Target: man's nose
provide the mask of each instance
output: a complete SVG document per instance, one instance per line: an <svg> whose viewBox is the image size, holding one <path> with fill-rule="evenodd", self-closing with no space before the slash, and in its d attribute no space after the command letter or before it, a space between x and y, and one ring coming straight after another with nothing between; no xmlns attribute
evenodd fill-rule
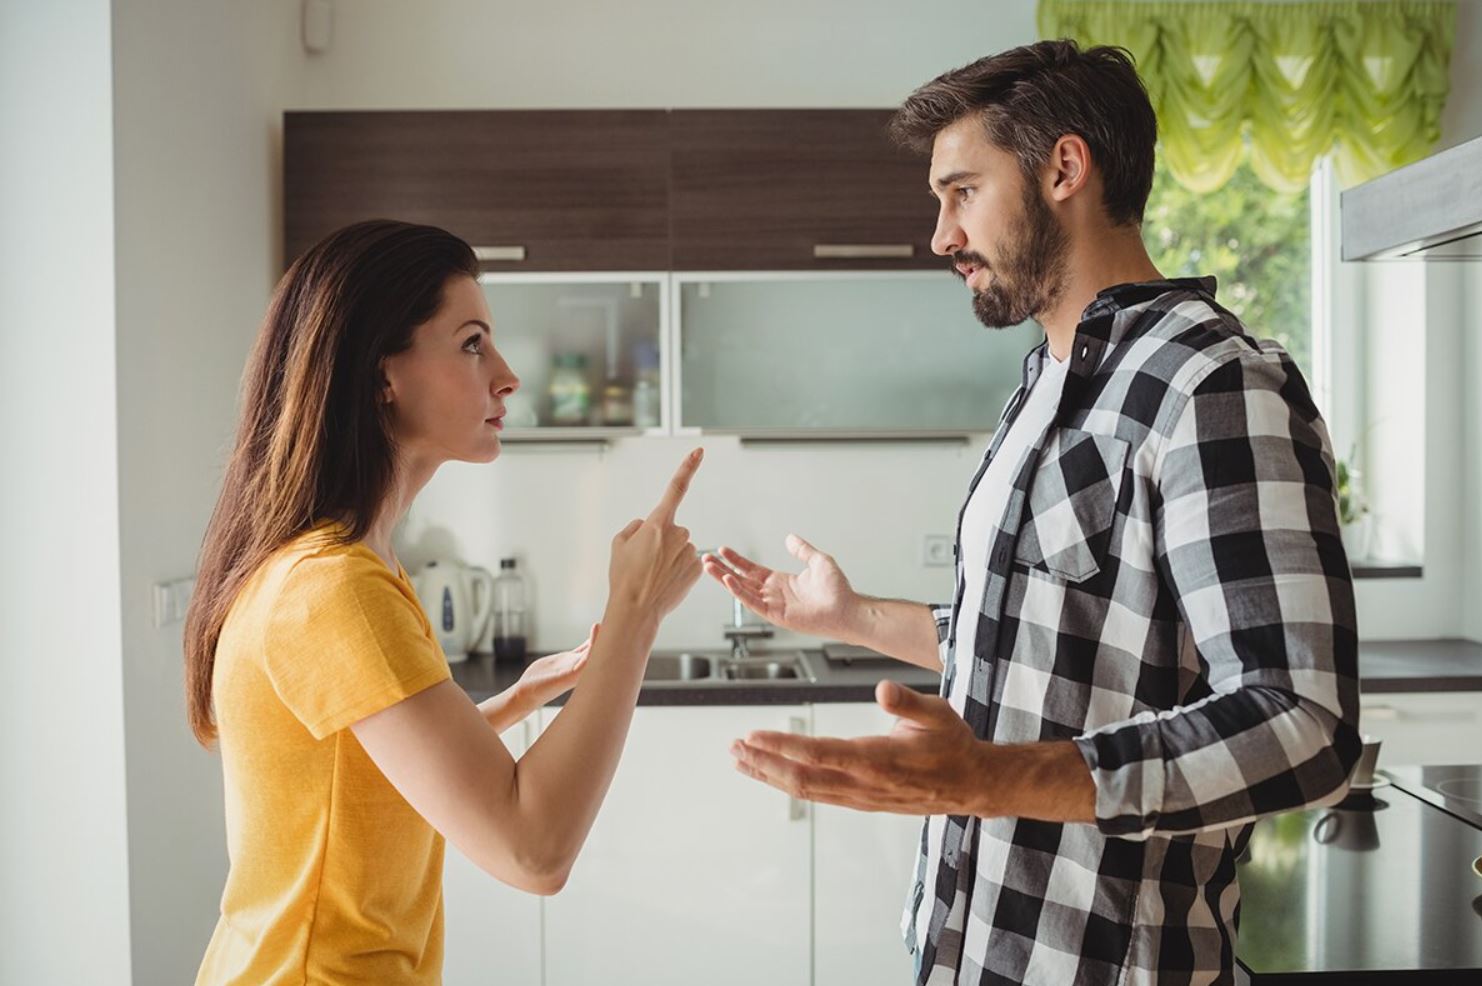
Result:
<svg viewBox="0 0 1482 986"><path fill-rule="evenodd" d="M962 250L965 245L965 238L960 227L944 208L939 211L938 221L931 242L932 251L939 256L949 256Z"/></svg>

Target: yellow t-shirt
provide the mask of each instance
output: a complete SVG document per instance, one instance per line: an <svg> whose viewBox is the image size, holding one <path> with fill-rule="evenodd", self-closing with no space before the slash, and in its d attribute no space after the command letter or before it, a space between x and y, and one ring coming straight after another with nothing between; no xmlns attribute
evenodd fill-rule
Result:
<svg viewBox="0 0 1482 986"><path fill-rule="evenodd" d="M218 922L197 977L198 986L293 984L436 984L441 980L443 941L442 880L444 840L385 779L347 726L449 677L449 668L404 571L395 573L365 545L332 545L325 524L274 553L247 582L229 611L216 651L213 690L225 784L226 822L230 867Z"/></svg>

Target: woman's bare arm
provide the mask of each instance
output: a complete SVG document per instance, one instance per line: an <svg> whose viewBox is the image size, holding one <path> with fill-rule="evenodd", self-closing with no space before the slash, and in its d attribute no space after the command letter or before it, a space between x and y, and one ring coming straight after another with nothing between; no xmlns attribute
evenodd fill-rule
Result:
<svg viewBox="0 0 1482 986"><path fill-rule="evenodd" d="M608 606L584 673L562 713L517 764L477 706L451 681L441 682L351 726L369 756L412 807L479 866L512 886L547 895L562 888L609 786L627 734L647 658L661 619L688 593L702 571L687 530L674 524L675 512L701 459L698 449L681 465L655 510L645 520L632 522L613 539Z"/></svg>

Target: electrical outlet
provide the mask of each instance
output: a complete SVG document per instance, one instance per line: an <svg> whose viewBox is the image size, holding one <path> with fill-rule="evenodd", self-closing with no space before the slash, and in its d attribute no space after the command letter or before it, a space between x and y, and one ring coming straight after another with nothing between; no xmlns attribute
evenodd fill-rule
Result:
<svg viewBox="0 0 1482 986"><path fill-rule="evenodd" d="M952 567L954 563L954 537L946 535L925 535L923 543L922 562L925 567Z"/></svg>
<svg viewBox="0 0 1482 986"><path fill-rule="evenodd" d="M158 628L183 620L191 598L195 583L194 577L188 577L167 582L153 583L154 626Z"/></svg>

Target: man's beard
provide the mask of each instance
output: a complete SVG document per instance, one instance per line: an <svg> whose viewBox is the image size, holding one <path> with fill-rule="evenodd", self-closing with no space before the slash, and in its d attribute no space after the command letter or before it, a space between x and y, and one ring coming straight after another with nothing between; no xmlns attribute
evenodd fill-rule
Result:
<svg viewBox="0 0 1482 986"><path fill-rule="evenodd" d="M986 288L972 290L974 314L982 324L990 328L1013 327L1047 310L1061 294L1064 286L1068 237L1032 183L1028 183L1024 204L1022 236L1010 244L998 264L988 270L990 277ZM954 255L954 262L968 262L986 266L981 255L962 253Z"/></svg>

